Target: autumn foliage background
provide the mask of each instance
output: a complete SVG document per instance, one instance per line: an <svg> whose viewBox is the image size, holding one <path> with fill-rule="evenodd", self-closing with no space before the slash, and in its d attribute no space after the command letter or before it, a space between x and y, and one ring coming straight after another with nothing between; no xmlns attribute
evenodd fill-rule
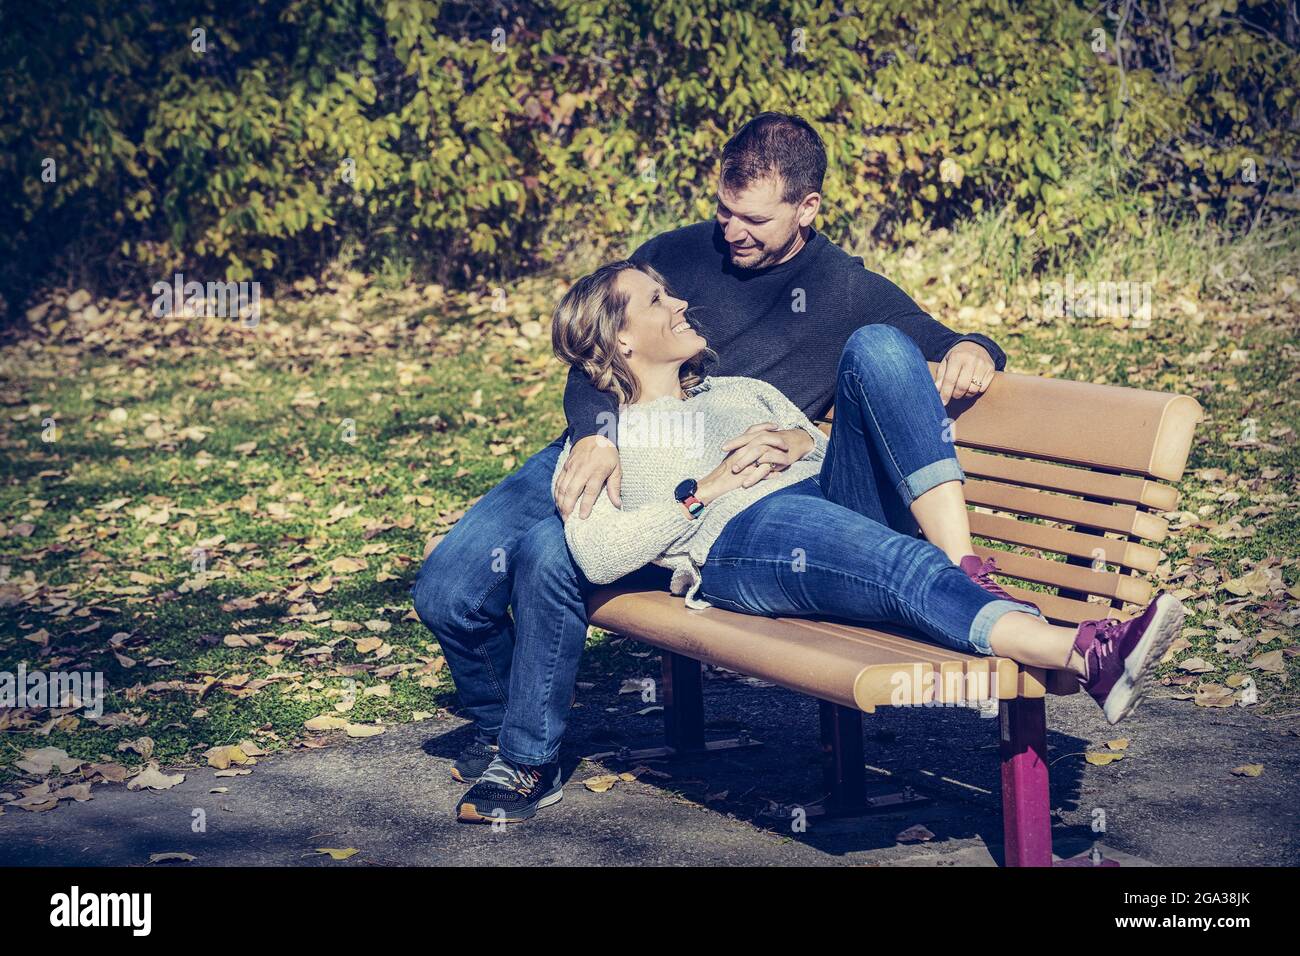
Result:
<svg viewBox="0 0 1300 956"><path fill-rule="evenodd" d="M11 309L30 301L36 283L67 280L99 290L147 286L175 272L260 280L269 292L343 257L365 271L385 267L445 284L508 277L557 261L576 244L622 243L655 219L682 221L709 216L716 159L729 133L760 108L795 109L817 124L831 152L822 226L834 239L917 240L926 230L999 209L1014 260L1037 268L1113 236L1139 236L1170 216L1208 219L1239 227L1295 209L1300 61L1295 7L1278 0L1171 0L1162 3L986 0L755 3L751 0L568 0L495 4L389 0L131 0L7 6L0 36L4 119L0 128L0 290Z"/></svg>

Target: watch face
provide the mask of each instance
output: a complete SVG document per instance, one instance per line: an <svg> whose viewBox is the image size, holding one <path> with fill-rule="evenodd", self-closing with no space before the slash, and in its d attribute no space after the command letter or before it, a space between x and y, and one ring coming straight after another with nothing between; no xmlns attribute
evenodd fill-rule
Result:
<svg viewBox="0 0 1300 956"><path fill-rule="evenodd" d="M677 500L682 501L697 491L697 483L695 479L685 479L675 488L675 496Z"/></svg>

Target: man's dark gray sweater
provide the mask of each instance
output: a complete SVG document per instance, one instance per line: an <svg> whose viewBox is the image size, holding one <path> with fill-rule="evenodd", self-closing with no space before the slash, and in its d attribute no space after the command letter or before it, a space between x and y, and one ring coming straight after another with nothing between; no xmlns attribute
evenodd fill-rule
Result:
<svg viewBox="0 0 1300 956"><path fill-rule="evenodd" d="M926 359L938 362L957 342L972 341L985 348L999 371L1005 367L1006 355L991 339L979 334L959 335L932 318L891 281L865 268L862 258L850 255L817 232L789 261L764 269L748 270L733 267L718 224L711 220L655 236L633 253L632 261L648 263L664 276L673 294L689 301L688 318L718 355L718 365L705 371L713 375L754 377L774 385L815 422L832 405L839 357L850 335L863 325L884 324L896 327L916 342ZM618 412L615 397L596 388L582 371L572 368L565 387L564 408L573 443L601 431L615 441L617 437L607 426Z"/></svg>

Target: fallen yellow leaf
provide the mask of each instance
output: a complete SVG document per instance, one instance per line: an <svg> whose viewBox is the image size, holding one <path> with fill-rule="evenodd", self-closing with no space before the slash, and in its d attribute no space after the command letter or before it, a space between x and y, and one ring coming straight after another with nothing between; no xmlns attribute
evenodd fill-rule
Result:
<svg viewBox="0 0 1300 956"><path fill-rule="evenodd" d="M329 565L332 570L337 573L354 573L366 569L369 565L364 559L345 556L341 556L332 560Z"/></svg>
<svg viewBox="0 0 1300 956"><path fill-rule="evenodd" d="M619 775L615 774L604 774L587 778L583 781L583 785L590 791L598 793L604 793L611 789L620 779Z"/></svg>
<svg viewBox="0 0 1300 956"><path fill-rule="evenodd" d="M331 715L320 715L310 719L304 723L304 729L311 731L327 731L331 730L342 729L348 726L349 722L342 718Z"/></svg>
<svg viewBox="0 0 1300 956"><path fill-rule="evenodd" d="M328 854L333 859L337 861L345 860L356 854L358 850L354 848L338 849L340 848L316 848L317 854Z"/></svg>
<svg viewBox="0 0 1300 956"><path fill-rule="evenodd" d="M255 762L237 745L213 747L207 751L206 756L209 765L219 770L223 770L233 765L243 765Z"/></svg>
<svg viewBox="0 0 1300 956"><path fill-rule="evenodd" d="M129 790L137 790L143 788L157 791L170 789L185 780L185 774L169 775L160 772L157 762L150 762L146 768L126 783Z"/></svg>
<svg viewBox="0 0 1300 956"><path fill-rule="evenodd" d="M1123 759L1124 753L1088 752L1085 757L1087 763L1096 766L1104 766L1116 761Z"/></svg>

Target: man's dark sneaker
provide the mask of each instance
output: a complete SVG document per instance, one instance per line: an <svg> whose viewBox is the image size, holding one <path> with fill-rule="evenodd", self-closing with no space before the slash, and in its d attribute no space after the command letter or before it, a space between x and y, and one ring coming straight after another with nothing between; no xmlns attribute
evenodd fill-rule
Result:
<svg viewBox="0 0 1300 956"><path fill-rule="evenodd" d="M992 578L992 574L999 572L995 559L989 558L982 560L977 555L967 555L960 560L959 567L974 583L990 593L1001 599L1027 605L1038 610L1037 606L1030 601L1014 598L1007 592Z"/></svg>
<svg viewBox="0 0 1300 956"><path fill-rule="evenodd" d="M1087 671L1079 683L1102 708L1108 722L1113 725L1132 713L1144 695L1154 669L1180 631L1185 613L1183 605L1171 595L1161 592L1138 617L1122 622L1112 619L1085 621L1079 625L1074 647L1083 659Z"/></svg>
<svg viewBox="0 0 1300 956"><path fill-rule="evenodd" d="M474 739L463 749L454 762L450 772L453 779L463 783L473 783L481 776L497 755L498 747L495 738L477 731Z"/></svg>
<svg viewBox="0 0 1300 956"><path fill-rule="evenodd" d="M558 760L545 765L533 766L515 764L498 754L476 783L457 804L457 817L461 822L491 823L499 821L509 823L522 822L534 816L538 810L560 801L564 793Z"/></svg>

